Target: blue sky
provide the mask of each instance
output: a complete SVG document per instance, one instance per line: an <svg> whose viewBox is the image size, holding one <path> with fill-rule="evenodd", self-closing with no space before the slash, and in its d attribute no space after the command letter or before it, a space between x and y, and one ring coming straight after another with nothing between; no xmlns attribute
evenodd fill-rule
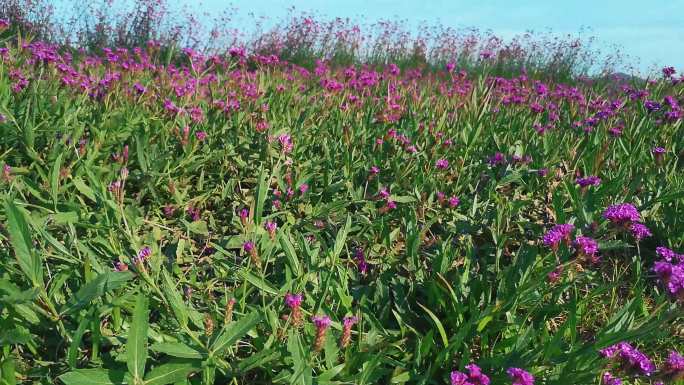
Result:
<svg viewBox="0 0 684 385"><path fill-rule="evenodd" d="M196 10L213 12L230 7L236 7L242 15L252 12L258 16L267 16L273 20L287 15L288 8L293 7L298 11L313 11L320 15L330 17L348 17L370 22L380 19L395 18L404 19L416 24L423 21L457 27L477 27L482 30L490 29L499 36L506 38L531 30L543 32L549 29L558 34L577 34L580 30L589 28L588 35L596 36L600 47L620 46L625 53L639 59L638 67L640 71L671 65L684 71L684 0L665 1L661 0L642 1L626 0L550 0L544 1L522 0L511 1L507 0L343 0L312 1L298 0L257 0L241 1L203 0L200 6L196 0L179 0L177 4L190 5Z"/></svg>

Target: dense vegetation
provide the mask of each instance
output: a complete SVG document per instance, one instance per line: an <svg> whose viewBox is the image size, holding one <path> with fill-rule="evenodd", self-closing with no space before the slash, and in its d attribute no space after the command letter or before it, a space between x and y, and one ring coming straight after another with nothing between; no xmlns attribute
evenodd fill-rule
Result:
<svg viewBox="0 0 684 385"><path fill-rule="evenodd" d="M243 44L215 56L150 40L142 46L82 49L25 38L25 29L0 20L4 46L0 50L0 245L0 383L131 384L493 384L674 384L684 373L684 312L684 178L683 80L669 67L657 81L631 83L619 77L590 80L564 70L547 76L554 62L542 58L528 73L522 63L501 67L512 53L495 46L453 59L359 64L360 57L297 60L289 49L271 55Z"/></svg>

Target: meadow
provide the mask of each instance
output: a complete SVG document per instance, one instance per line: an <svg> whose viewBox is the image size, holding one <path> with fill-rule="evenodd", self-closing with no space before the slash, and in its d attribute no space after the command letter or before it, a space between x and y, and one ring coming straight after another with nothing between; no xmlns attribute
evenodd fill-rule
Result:
<svg viewBox="0 0 684 385"><path fill-rule="evenodd" d="M412 54L403 62L369 54L365 63L350 56L315 56L311 50L266 50L273 45L234 46L217 55L190 48L180 49L152 40L139 45L76 49L20 34L8 20L0 20L0 201L0 384L321 384L446 384L459 385L676 384L684 377L684 77L668 66L652 79L576 74L576 46L570 43L546 58L491 41L453 60L416 55L415 45L402 50Z"/></svg>

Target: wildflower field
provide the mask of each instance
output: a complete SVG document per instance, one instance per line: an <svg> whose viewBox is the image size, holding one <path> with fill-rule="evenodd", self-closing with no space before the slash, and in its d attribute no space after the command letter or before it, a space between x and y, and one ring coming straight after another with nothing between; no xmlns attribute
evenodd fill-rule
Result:
<svg viewBox="0 0 684 385"><path fill-rule="evenodd" d="M176 50L153 41L138 47L77 50L21 36L4 20L0 69L0 384L303 384L446 384L459 385L676 384L684 374L684 80L669 66L654 80L622 77L544 77L544 71L502 71L496 49L478 52L470 64L451 60L440 64L347 63L310 56L309 66L237 46L214 56L192 49Z"/></svg>

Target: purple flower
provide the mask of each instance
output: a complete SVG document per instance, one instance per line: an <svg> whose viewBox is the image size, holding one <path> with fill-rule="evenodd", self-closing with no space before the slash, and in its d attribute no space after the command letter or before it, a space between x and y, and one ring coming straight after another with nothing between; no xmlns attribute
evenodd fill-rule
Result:
<svg viewBox="0 0 684 385"><path fill-rule="evenodd" d="M380 172L380 168L376 166L372 166L370 169L370 174L375 175L379 173Z"/></svg>
<svg viewBox="0 0 684 385"><path fill-rule="evenodd" d="M303 300L303 296L301 293L297 294L286 293L285 298L285 304L292 309L300 307Z"/></svg>
<svg viewBox="0 0 684 385"><path fill-rule="evenodd" d="M207 133L204 131L198 131L194 133L198 141L199 140L201 142L205 140L207 137Z"/></svg>
<svg viewBox="0 0 684 385"><path fill-rule="evenodd" d="M278 137L283 153L286 154L292 151L293 147L293 143L290 135L288 134L282 134L278 136Z"/></svg>
<svg viewBox="0 0 684 385"><path fill-rule="evenodd" d="M656 251L657 255L664 259L668 262L672 262L676 263L684 261L684 255L678 254L676 253L672 250L668 248L660 246L656 248Z"/></svg>
<svg viewBox="0 0 684 385"><path fill-rule="evenodd" d="M437 169L447 169L449 165L449 163L447 159L441 158L436 161L436 165L435 165Z"/></svg>
<svg viewBox="0 0 684 385"><path fill-rule="evenodd" d="M305 194L308 190L309 189L309 185L305 183L304 183L299 186L299 190L301 194Z"/></svg>
<svg viewBox="0 0 684 385"><path fill-rule="evenodd" d="M584 236L580 236L575 239L574 243L574 247L582 254L586 256L593 256L597 253L599 249L598 244L594 239Z"/></svg>
<svg viewBox="0 0 684 385"><path fill-rule="evenodd" d="M602 377L602 381L603 385L620 385L622 384L621 379L618 378L613 376L610 372L605 372Z"/></svg>
<svg viewBox="0 0 684 385"><path fill-rule="evenodd" d="M492 166L500 165L505 163L505 156L501 153L500 152L496 152L493 156L491 156L488 160L489 165Z"/></svg>
<svg viewBox="0 0 684 385"><path fill-rule="evenodd" d="M327 329L331 324L331 318L326 315L322 315L324 316L314 316L312 317L312 321L316 327L316 328L320 330L318 331Z"/></svg>
<svg viewBox="0 0 684 385"><path fill-rule="evenodd" d="M570 233L575 229L574 225L570 224L557 224L543 236L542 239L544 245L553 249L557 248L561 240L570 241Z"/></svg>
<svg viewBox="0 0 684 385"><path fill-rule="evenodd" d="M577 178L576 183L581 187L586 187L591 185L598 186L601 184L601 180L599 177L595 176L586 176L588 177Z"/></svg>
<svg viewBox="0 0 684 385"><path fill-rule="evenodd" d="M623 203L609 206L603 213L603 217L611 222L615 224L623 224L633 222L639 222L641 219L640 214L634 205L627 203Z"/></svg>
<svg viewBox="0 0 684 385"><path fill-rule="evenodd" d="M655 154L664 154L666 151L666 149L662 147L655 147L652 149L652 153Z"/></svg>
<svg viewBox="0 0 684 385"><path fill-rule="evenodd" d="M146 246L144 247L138 251L137 255L133 259L135 263L141 263L147 260L150 256L152 252L150 248Z"/></svg>
<svg viewBox="0 0 684 385"><path fill-rule="evenodd" d="M174 206L170 204L166 204L162 209L165 216L168 218L172 217L175 211L175 210Z"/></svg>
<svg viewBox="0 0 684 385"><path fill-rule="evenodd" d="M453 208L457 207L460 203L460 199L459 198L455 196L451 196L449 200L449 206Z"/></svg>
<svg viewBox="0 0 684 385"><path fill-rule="evenodd" d="M135 91L139 94L142 94L146 92L146 88L141 84L142 83L136 82L133 87Z"/></svg>
<svg viewBox="0 0 684 385"><path fill-rule="evenodd" d="M534 385L534 377L528 372L522 369L518 368L509 368L506 373L511 377L513 385Z"/></svg>
<svg viewBox="0 0 684 385"><path fill-rule="evenodd" d="M673 76L676 72L675 68L670 66L666 67L665 66L662 70L663 75L665 78L669 78Z"/></svg>
<svg viewBox="0 0 684 385"><path fill-rule="evenodd" d="M354 316L350 316L352 317L344 317L343 322L343 324L344 328L349 328L358 322L358 317Z"/></svg>
<svg viewBox="0 0 684 385"><path fill-rule="evenodd" d="M633 223L630 228L632 234L634 238L638 241L640 241L645 238L652 236L652 234L650 230L645 225L638 223Z"/></svg>
<svg viewBox="0 0 684 385"><path fill-rule="evenodd" d="M560 279L562 275L563 271L563 265L558 265L555 269L547 274L547 278L548 282L553 283L558 282Z"/></svg>
<svg viewBox="0 0 684 385"><path fill-rule="evenodd" d="M458 371L452 371L450 376L452 385L489 385L490 381L489 377L481 372L481 368L477 365L472 363L464 367L468 370L468 374L463 373Z"/></svg>
<svg viewBox="0 0 684 385"><path fill-rule="evenodd" d="M644 102L644 106L647 110L649 112L653 112L657 111L661 109L661 104L657 102L650 100L648 100Z"/></svg>
<svg viewBox="0 0 684 385"><path fill-rule="evenodd" d="M243 250L248 253L250 253L254 250L255 246L254 242L250 241L246 241L243 245Z"/></svg>
<svg viewBox="0 0 684 385"><path fill-rule="evenodd" d="M601 350L598 352L603 356L610 359L616 359L631 368L638 371L642 374L648 376L655 371L655 366L647 356L626 342L621 342L617 344Z"/></svg>
<svg viewBox="0 0 684 385"><path fill-rule="evenodd" d="M665 364L666 371L671 372L679 373L684 371L684 356L675 351L671 351Z"/></svg>
<svg viewBox="0 0 684 385"><path fill-rule="evenodd" d="M356 264L360 273L364 275L367 273L368 269L368 265L366 261L363 249L359 248L355 248L357 249L354 252L354 258L356 262Z"/></svg>

